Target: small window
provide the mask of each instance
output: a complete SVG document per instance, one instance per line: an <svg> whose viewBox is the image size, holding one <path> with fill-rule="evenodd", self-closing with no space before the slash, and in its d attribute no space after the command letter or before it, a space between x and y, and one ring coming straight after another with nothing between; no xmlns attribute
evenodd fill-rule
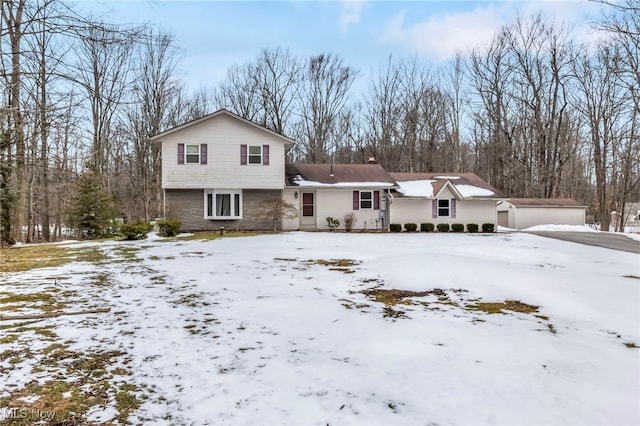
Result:
<svg viewBox="0 0 640 426"><path fill-rule="evenodd" d="M450 200L448 199L438 199L438 217L449 217L450 215Z"/></svg>
<svg viewBox="0 0 640 426"><path fill-rule="evenodd" d="M241 191L213 190L205 191L205 219L242 219L242 202Z"/></svg>
<svg viewBox="0 0 640 426"><path fill-rule="evenodd" d="M248 163L251 164L258 164L258 165L262 164L262 146L249 146L248 149Z"/></svg>
<svg viewBox="0 0 640 426"><path fill-rule="evenodd" d="M200 145L186 145L186 163L189 164L199 164L200 162Z"/></svg>
<svg viewBox="0 0 640 426"><path fill-rule="evenodd" d="M360 191L360 209L365 210L369 210L373 209L373 191Z"/></svg>

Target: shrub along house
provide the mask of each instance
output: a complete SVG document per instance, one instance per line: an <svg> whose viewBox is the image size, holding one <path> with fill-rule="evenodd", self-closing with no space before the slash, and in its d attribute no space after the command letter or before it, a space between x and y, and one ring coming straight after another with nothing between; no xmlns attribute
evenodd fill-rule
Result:
<svg viewBox="0 0 640 426"><path fill-rule="evenodd" d="M500 193L474 174L423 174L389 173L379 164L285 164L286 151L293 145L294 141L228 111L222 110L156 135L151 140L161 145L162 159L162 183L165 217L174 217L182 221L182 230L216 230L222 226L234 229L273 230L273 206L284 202L292 205L298 216L277 219L276 228L288 230L328 230L327 216L339 219L344 230L344 215L351 215L355 220L353 229L362 230L388 229L389 223L488 223L497 224L496 202L505 198Z"/></svg>
<svg viewBox="0 0 640 426"><path fill-rule="evenodd" d="M390 173L391 177L398 183L398 189L390 192L390 223L446 223L450 224L457 223L465 224L474 223L480 226L485 223L497 224L497 213L496 208L497 202L506 199L504 195L473 173Z"/></svg>

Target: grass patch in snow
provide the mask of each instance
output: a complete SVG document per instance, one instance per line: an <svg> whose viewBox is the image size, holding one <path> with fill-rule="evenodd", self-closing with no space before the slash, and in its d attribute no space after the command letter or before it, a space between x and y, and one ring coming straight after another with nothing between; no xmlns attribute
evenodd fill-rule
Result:
<svg viewBox="0 0 640 426"><path fill-rule="evenodd" d="M41 244L39 245L26 245L17 247L5 248L0 249L0 255L2 258L0 265L0 272L21 272L39 268L56 267L66 264L73 261L83 261L95 263L106 261L107 257L99 247L74 247L73 245L67 246L56 244Z"/></svg>
<svg viewBox="0 0 640 426"><path fill-rule="evenodd" d="M477 302L471 305L467 305L466 308L472 310L478 310L490 314L505 314L504 310L509 311L523 313L537 313L540 307L513 300L506 300L503 302Z"/></svg>
<svg viewBox="0 0 640 426"><path fill-rule="evenodd" d="M631 342L627 342L623 344L628 348L633 349L640 348L640 347L635 344L636 343Z"/></svg>
<svg viewBox="0 0 640 426"><path fill-rule="evenodd" d="M72 425L79 424L88 424L85 416L92 407L103 407L114 403L118 413L116 419L122 424L126 424L129 414L141 404L135 393L139 390L136 385L121 382L130 372L120 366L114 367L115 362L120 362L125 354L120 351L104 351L98 350L77 352L69 349L69 344L53 343L37 352L22 349L18 351L6 351L0 354L0 358L8 358L9 363L16 365L34 357L37 362L32 373L40 373L40 379L32 381L17 389L5 389L9 396L0 399L0 406L29 414L19 418L14 417L0 420L0 425L30 425L43 418L33 418L34 415L47 417L48 424Z"/></svg>
<svg viewBox="0 0 640 426"><path fill-rule="evenodd" d="M309 266L316 265L324 266L333 271L341 272L345 274L351 274L356 272L352 267L360 264L362 262L351 259L314 259L300 260L296 258L274 258L274 261L285 262L299 262L305 266L293 268L297 270L306 270Z"/></svg>
<svg viewBox="0 0 640 426"><path fill-rule="evenodd" d="M180 234L174 237L168 237L156 241L166 242L185 241L206 241L215 240L220 238L233 237L243 237L274 234L273 232L233 231L224 230L224 236L221 236L219 231L205 231L186 234Z"/></svg>
<svg viewBox="0 0 640 426"><path fill-rule="evenodd" d="M42 292L26 294L14 294L6 292L0 293L0 306L3 313L7 313L13 311L17 311L21 309L37 309L46 312L62 309L68 305L64 302L57 300L55 296L46 292Z"/></svg>
<svg viewBox="0 0 640 426"><path fill-rule="evenodd" d="M632 275L624 275L623 277L627 278L636 279L640 279L640 276Z"/></svg>

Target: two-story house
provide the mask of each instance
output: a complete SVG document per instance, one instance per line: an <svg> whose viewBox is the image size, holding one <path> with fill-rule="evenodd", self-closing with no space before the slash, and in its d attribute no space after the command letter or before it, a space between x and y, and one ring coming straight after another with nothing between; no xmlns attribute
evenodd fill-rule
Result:
<svg viewBox="0 0 640 426"><path fill-rule="evenodd" d="M273 226L271 220L263 215L264 200L280 200L285 186L285 152L295 143L290 139L225 110L221 110L214 113L156 135L150 140L161 144L162 160L162 183L165 217L176 217L182 220L182 230L216 230L222 226L243 229L269 229Z"/></svg>
<svg viewBox="0 0 640 426"><path fill-rule="evenodd" d="M497 223L496 202L506 199L497 190L472 173L454 174L448 173L428 174L389 173L373 160L368 164L285 164L286 151L295 143L290 139L225 110L214 113L156 135L151 140L162 145L162 182L165 216L181 219L183 231L216 230L222 226L233 229L264 230L273 228L273 219L266 211L274 204L265 201L282 201L294 206L298 216L281 218L276 226L285 230L317 230L328 229L327 216L340 220L344 229L344 215L349 214L356 220L352 229L361 230L387 229L390 223Z"/></svg>

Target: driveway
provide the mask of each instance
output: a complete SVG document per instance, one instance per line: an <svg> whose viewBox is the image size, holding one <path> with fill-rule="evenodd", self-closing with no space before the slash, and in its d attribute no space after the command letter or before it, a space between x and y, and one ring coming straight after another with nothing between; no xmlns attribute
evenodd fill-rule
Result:
<svg viewBox="0 0 640 426"><path fill-rule="evenodd" d="M617 250L640 254L640 242L627 237L623 235L604 232L564 232L552 231L548 232L542 231L528 232L528 233L545 237L552 238L583 244L597 246Z"/></svg>

